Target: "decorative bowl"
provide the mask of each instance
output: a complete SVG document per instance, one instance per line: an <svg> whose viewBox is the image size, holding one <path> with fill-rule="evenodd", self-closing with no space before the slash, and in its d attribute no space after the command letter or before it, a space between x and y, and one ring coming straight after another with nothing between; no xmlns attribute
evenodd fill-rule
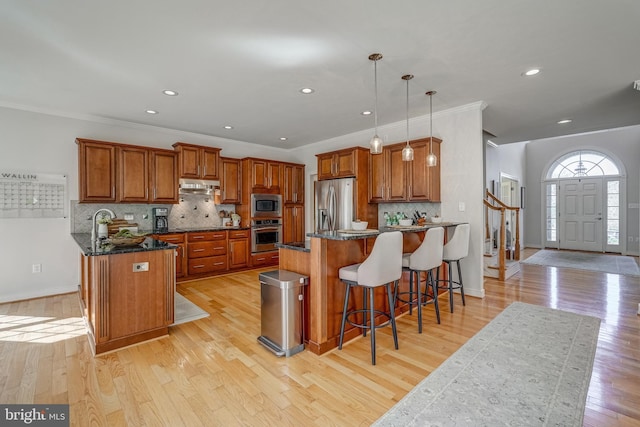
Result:
<svg viewBox="0 0 640 427"><path fill-rule="evenodd" d="M144 241L147 236L143 235L142 236L128 237L113 237L109 239L109 243L115 246L133 246L138 245Z"/></svg>
<svg viewBox="0 0 640 427"><path fill-rule="evenodd" d="M431 217L430 219L432 223L440 223L442 222L442 218L440 217Z"/></svg>
<svg viewBox="0 0 640 427"><path fill-rule="evenodd" d="M397 222L399 222L399 225L404 226L411 226L413 224L413 220L411 219L401 219Z"/></svg>
<svg viewBox="0 0 640 427"><path fill-rule="evenodd" d="M368 223L367 221L362 221L356 220L351 223L351 226L353 230L362 231L367 229Z"/></svg>

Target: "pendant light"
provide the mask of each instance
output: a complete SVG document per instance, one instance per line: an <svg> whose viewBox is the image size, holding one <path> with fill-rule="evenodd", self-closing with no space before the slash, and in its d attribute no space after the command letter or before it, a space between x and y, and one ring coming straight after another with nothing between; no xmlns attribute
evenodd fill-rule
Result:
<svg viewBox="0 0 640 427"><path fill-rule="evenodd" d="M373 138L370 141L370 154L378 154L382 153L382 149L383 143L382 139L378 136L377 131L377 112L378 104L377 81L377 61L383 58L382 54L378 53L374 53L369 56L369 60L374 61L374 77L375 99L374 119L375 131Z"/></svg>
<svg viewBox="0 0 640 427"><path fill-rule="evenodd" d="M437 166L437 158L433 151L433 136L432 117L433 113L432 106L432 96L438 92L435 91L429 91L425 93L430 97L430 152L427 156L426 161L428 167L432 167Z"/></svg>
<svg viewBox="0 0 640 427"><path fill-rule="evenodd" d="M409 145L409 82L414 76L409 74L402 76L402 79L406 81L406 145L402 151L402 161L413 161L414 157L414 152L413 148Z"/></svg>

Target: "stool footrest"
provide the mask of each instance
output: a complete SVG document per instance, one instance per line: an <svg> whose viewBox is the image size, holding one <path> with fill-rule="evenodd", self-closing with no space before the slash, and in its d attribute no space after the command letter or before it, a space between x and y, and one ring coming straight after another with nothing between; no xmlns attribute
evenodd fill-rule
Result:
<svg viewBox="0 0 640 427"><path fill-rule="evenodd" d="M347 312L346 318L346 322L355 327L363 329L371 329L369 323L360 324L353 321L349 319L349 316L356 315L354 314L362 313L364 317L364 321L366 322L369 316L370 310L360 309L356 309ZM377 329L389 325L391 317L388 313L378 310L374 310L374 315L380 315L384 316L387 320L380 324L373 326ZM375 322L375 316L374 319Z"/></svg>

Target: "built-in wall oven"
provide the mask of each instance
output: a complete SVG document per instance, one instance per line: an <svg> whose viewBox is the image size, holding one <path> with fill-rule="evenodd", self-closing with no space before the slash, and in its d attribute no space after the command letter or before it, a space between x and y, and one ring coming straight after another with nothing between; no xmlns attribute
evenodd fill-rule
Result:
<svg viewBox="0 0 640 427"><path fill-rule="evenodd" d="M252 219L273 218L282 218L282 196L278 194L251 194L250 200L251 204L250 215Z"/></svg>
<svg viewBox="0 0 640 427"><path fill-rule="evenodd" d="M253 219L251 222L251 252L254 253L277 250L276 243L282 243L282 224L281 219L277 219Z"/></svg>

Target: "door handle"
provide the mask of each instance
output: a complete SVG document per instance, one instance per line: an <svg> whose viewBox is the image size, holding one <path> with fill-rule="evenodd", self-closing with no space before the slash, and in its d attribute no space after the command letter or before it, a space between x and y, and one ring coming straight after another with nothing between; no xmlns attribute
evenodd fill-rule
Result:
<svg viewBox="0 0 640 427"><path fill-rule="evenodd" d="M596 220L602 220L602 217L598 217L596 218L594 219Z"/></svg>

